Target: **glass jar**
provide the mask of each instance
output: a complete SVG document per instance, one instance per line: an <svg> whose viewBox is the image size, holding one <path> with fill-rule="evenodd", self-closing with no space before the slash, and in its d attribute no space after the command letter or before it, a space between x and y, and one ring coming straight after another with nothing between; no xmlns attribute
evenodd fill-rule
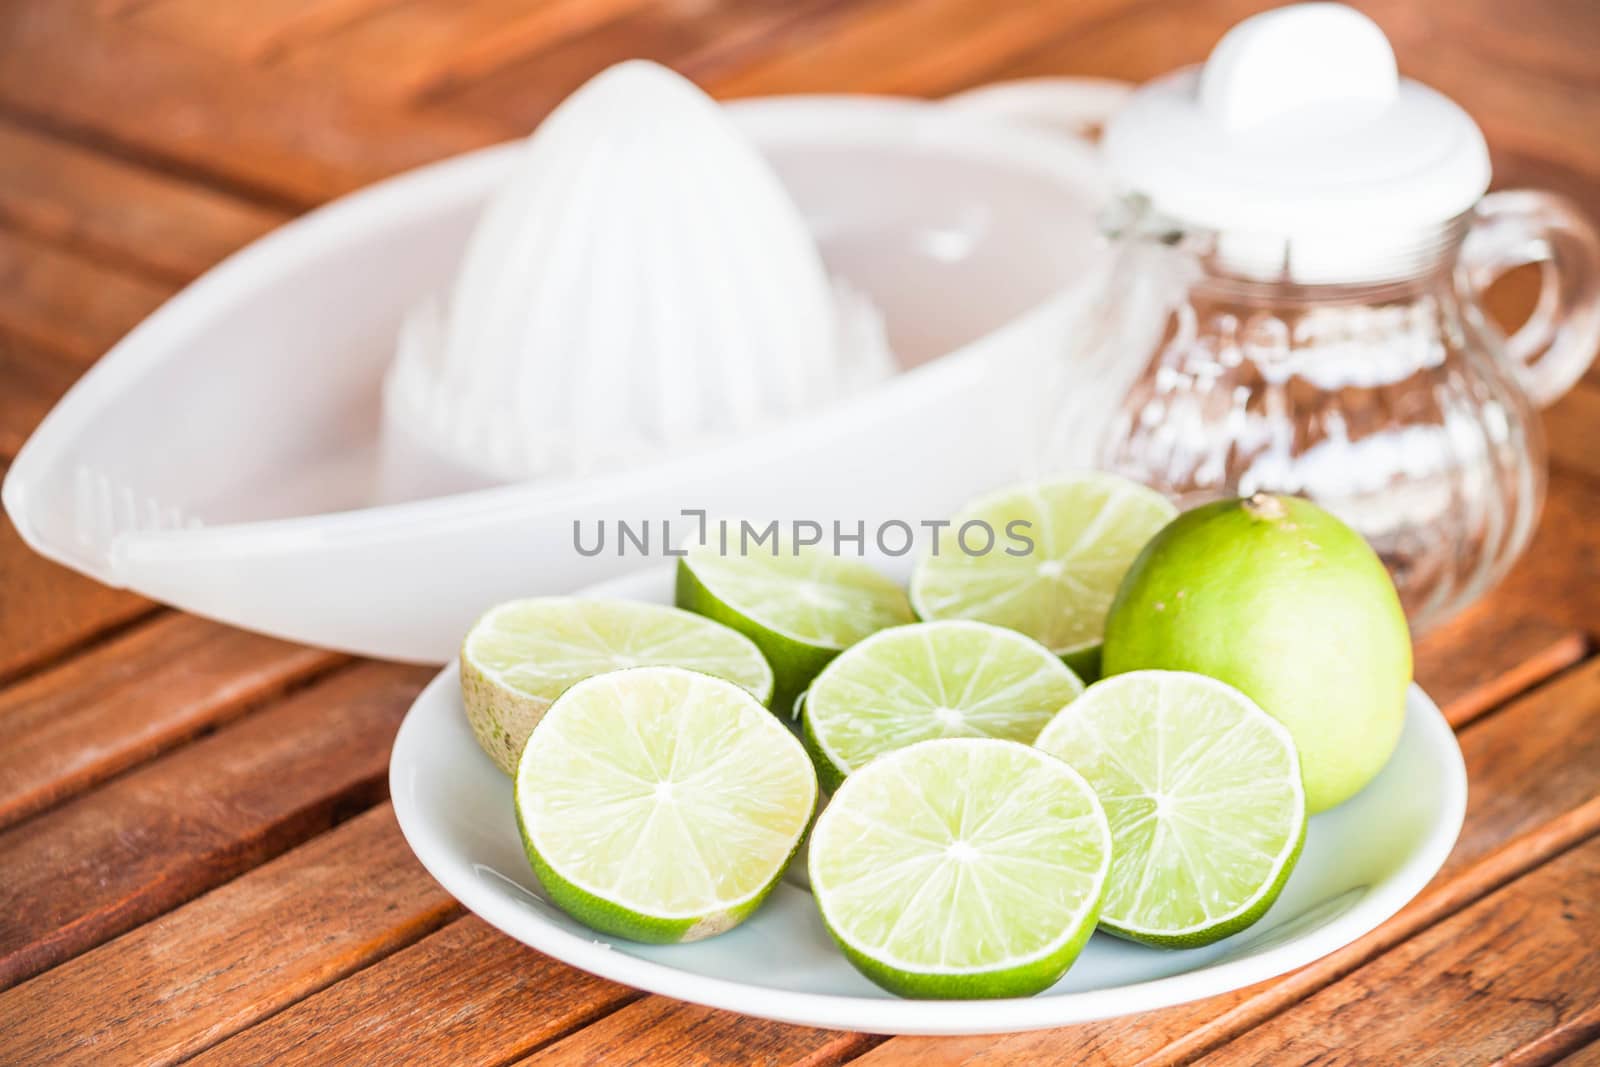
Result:
<svg viewBox="0 0 1600 1067"><path fill-rule="evenodd" d="M1166 278L1182 280L1170 295L1162 336L1098 441L1097 463L1172 494L1182 505L1263 490L1301 494L1319 502L1364 534L1390 568L1414 626L1422 630L1463 608L1501 577L1526 545L1539 517L1546 455L1535 407L1560 397L1589 364L1600 327L1600 263L1594 231L1562 201L1542 193L1492 193L1472 212L1399 241L1388 235L1383 258L1368 261L1373 280L1308 285L1290 281L1308 250L1291 242L1264 242L1210 230L1175 234L1171 224L1122 227L1122 240L1162 243ZM1534 317L1508 341L1483 314L1482 290L1505 270L1525 262L1542 262L1550 275Z"/></svg>

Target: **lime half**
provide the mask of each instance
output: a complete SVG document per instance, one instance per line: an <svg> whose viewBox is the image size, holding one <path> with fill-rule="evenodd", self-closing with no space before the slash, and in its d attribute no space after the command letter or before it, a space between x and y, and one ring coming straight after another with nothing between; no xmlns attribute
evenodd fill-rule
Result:
<svg viewBox="0 0 1600 1067"><path fill-rule="evenodd" d="M772 695L772 671L756 647L743 636L695 614L660 605L638 602L554 597L512 601L492 609L469 630L461 652L460 668L463 699L469 722L481 746L501 769L512 775L527 738L552 701L575 682L600 673L633 666L676 665L720 677L742 686L764 704Z"/></svg>
<svg viewBox="0 0 1600 1067"><path fill-rule="evenodd" d="M970 523L986 524L994 535L994 546L984 555L967 554L954 537L945 537L939 554L920 558L911 583L910 599L920 619L970 618L1018 630L1043 644L1088 678L1098 675L1098 659L1107 613L1124 574L1148 540L1178 513L1160 494L1130 481L1100 472L1082 472L1000 491L972 502L950 525L958 533ZM974 534L969 543L987 544L987 538Z"/></svg>
<svg viewBox="0 0 1600 1067"><path fill-rule="evenodd" d="M824 665L842 650L880 629L914 621L904 590L865 563L802 548L797 556L788 548L755 547L743 555L718 553L714 547L695 546L678 562L676 604L724 624L752 639L772 666L775 678L774 708L785 713Z"/></svg>
<svg viewBox="0 0 1600 1067"><path fill-rule="evenodd" d="M816 822L810 847L809 870L812 890L826 926L850 961L874 982L903 996L947 998L1028 996L1049 987L1065 973L1092 932L1109 869L1112 843L1104 812L1088 784L1066 764L1025 745L992 739L955 738L922 742L879 758L845 781Z"/></svg>
<svg viewBox="0 0 1600 1067"><path fill-rule="evenodd" d="M816 805L817 783L808 759L795 737L742 688L707 675L670 667L645 667L597 676L570 687L550 708L525 747L516 776L515 801L526 852L541 883L559 906L595 930L633 940L662 943L694 940L726 931L754 911L777 881L801 839Z"/></svg>
<svg viewBox="0 0 1600 1067"><path fill-rule="evenodd" d="M845 777L877 756L919 741L945 737L989 737L1029 744L1060 709L1083 691L1083 684L1061 660L1038 643L1014 631L976 622L948 620L887 629L858 643L830 663L813 682L803 701L804 735L826 789L835 789Z"/></svg>
<svg viewBox="0 0 1600 1067"><path fill-rule="evenodd" d="M1100 922L1108 931L1162 948L1206 945L1247 927L1264 914L1288 880L1303 842L1307 813L1297 754L1288 730L1237 690L1215 679L1185 672L1147 670L1118 675L1094 684L1045 728L1035 744L1071 764L1095 787L1110 821L1115 855Z"/></svg>

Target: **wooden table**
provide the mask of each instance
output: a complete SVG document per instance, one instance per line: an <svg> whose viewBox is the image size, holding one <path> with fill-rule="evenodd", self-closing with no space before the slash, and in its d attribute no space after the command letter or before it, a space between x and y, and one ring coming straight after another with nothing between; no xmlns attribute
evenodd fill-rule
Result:
<svg viewBox="0 0 1600 1067"><path fill-rule="evenodd" d="M1600 1063L1600 661L1589 657L1600 607L1600 371L1546 415L1553 461L1539 539L1509 580L1474 610L1420 645L1418 676L1456 724L1472 782L1466 826L1445 871L1419 899L1370 937L1289 977L1188 1006L1047 1033L960 1040L892 1039L783 1026L646 995L584 975L500 936L446 897L406 850L385 797L387 751L398 722L428 672L299 648L179 614L77 577L36 558L0 523L0 1063L403 1063L628 1062L824 1063L1111 1062ZM666 61L725 96L815 89L942 94L998 78L1062 72L1141 79L1194 60L1259 0L536 0L10 0L0 10L0 464L8 460L51 402L124 331L219 258L316 203L412 165L525 132L563 95L603 64L634 55ZM1363 4L1393 36L1405 70L1462 100L1488 131L1500 183L1558 188L1600 217L1600 9L1593 1L1371 0ZM1504 294L1509 316L1528 289Z"/></svg>

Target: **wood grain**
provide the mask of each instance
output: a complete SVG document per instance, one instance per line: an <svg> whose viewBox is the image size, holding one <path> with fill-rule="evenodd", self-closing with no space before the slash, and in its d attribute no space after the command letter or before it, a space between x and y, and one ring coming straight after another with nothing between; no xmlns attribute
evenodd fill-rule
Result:
<svg viewBox="0 0 1600 1067"><path fill-rule="evenodd" d="M504 1064L639 997L637 992L572 969L503 935L470 915L218 1046L194 1061L196 1067L267 1067L415 1063Z"/></svg>
<svg viewBox="0 0 1600 1067"><path fill-rule="evenodd" d="M217 726L343 660L340 656L251 634L197 618L167 613L0 694L0 829L207 729Z"/></svg>
<svg viewBox="0 0 1600 1067"><path fill-rule="evenodd" d="M385 803L240 878L0 996L0 1060L10 1065L167 1064L195 1053L433 930L459 911L455 904L426 874L408 850Z"/></svg>
<svg viewBox="0 0 1600 1067"><path fill-rule="evenodd" d="M366 93L383 99L414 100L491 71L524 55L559 43L568 36L591 29L644 4L646 0L547 0L534 6L516 0L462 0L449 4L391 4L338 31L285 49L280 64L306 73L333 70L360 84Z"/></svg>
<svg viewBox="0 0 1600 1067"><path fill-rule="evenodd" d="M1558 1067L1600 1067L1600 1041L1596 1041L1560 1059Z"/></svg>
<svg viewBox="0 0 1600 1067"><path fill-rule="evenodd" d="M99 261L19 233L0 229L0 332L9 332L57 353L83 368L92 362L175 292L177 286L103 265Z"/></svg>
<svg viewBox="0 0 1600 1067"><path fill-rule="evenodd" d="M294 45L337 33L379 10L405 0L254 0L249 5L219 4L211 0L147 0L124 15L133 25L245 64L269 62Z"/></svg>
<svg viewBox="0 0 1600 1067"><path fill-rule="evenodd" d="M16 454L28 436L78 376L80 369L41 346L10 334L0 333L0 428L0 463L9 462Z"/></svg>
<svg viewBox="0 0 1600 1067"><path fill-rule="evenodd" d="M430 95L435 105L453 111L493 117L519 131L528 131L573 90L606 67L626 59L641 58L662 62L714 92L721 80L735 76L765 56L816 41L863 10L890 0L756 0L744 3L704 7L650 4L588 31L570 35L470 82L439 89Z"/></svg>
<svg viewBox="0 0 1600 1067"><path fill-rule="evenodd" d="M1600 483L1558 466L1550 471L1546 501L1540 526L1520 561L1493 594L1489 603L1516 616L1536 615L1552 623L1582 629L1593 638L1600 630L1591 598L1585 591L1600 586L1600 491Z"/></svg>
<svg viewBox="0 0 1600 1067"><path fill-rule="evenodd" d="M1600 661L1592 661L1463 730L1460 737L1470 785L1468 810L1460 838L1442 872L1423 894L1377 931L1286 978L1175 1008L1061 1030L946 1043L936 1039L894 1038L861 1060L876 1067L889 1064L1025 1062L1051 1057L1087 1064L1177 1064L1217 1047L1356 968L1600 830Z"/></svg>
<svg viewBox="0 0 1600 1067"><path fill-rule="evenodd" d="M785 1026L747 1016L713 1010L661 997L650 997L633 1004L519 1062L527 1066L584 1063L621 1067L678 1063L745 1065L802 1064L810 1067L843 1062L872 1045L875 1040L859 1034Z"/></svg>
<svg viewBox="0 0 1600 1067"><path fill-rule="evenodd" d="M99 264L148 273L168 281L187 282L225 256L286 220L286 215L218 193L207 187L106 157L75 144L10 123L0 122L0 219L13 229L95 260Z"/></svg>
<svg viewBox="0 0 1600 1067"><path fill-rule="evenodd" d="M875 92L939 95L970 82L977 72L989 70L1034 47L1043 34L1070 32L1070 28L1126 5L1124 0L1085 0L1067 7L1047 0L1030 0L1002 5L974 4L964 0L900 0L864 12L841 24L827 37L752 63L746 69L716 81L718 95L731 96L803 92ZM933 33L953 35L963 42L959 49L930 49L927 43Z"/></svg>
<svg viewBox="0 0 1600 1067"><path fill-rule="evenodd" d="M1201 1061L1207 1064L1349 1064L1392 1063L1448 1065L1491 1062L1553 1033L1568 1033L1574 1048L1596 1034L1597 1021L1593 1009L1600 1001L1600 895L1600 841L1593 841L1564 855L1392 951Z"/></svg>
<svg viewBox="0 0 1600 1067"><path fill-rule="evenodd" d="M50 128L72 132L147 162L277 206L308 206L418 164L501 140L508 132L463 115L395 112L330 86L322 79L281 73L271 76L197 52L123 22L112 25L83 5L44 0L15 0L0 7L0 105Z"/></svg>
<svg viewBox="0 0 1600 1067"><path fill-rule="evenodd" d="M1427 635L1415 645L1415 679L1436 702L1452 725L1458 728L1582 660L1589 645L1582 631L1533 616L1516 617L1498 599L1490 598Z"/></svg>
<svg viewBox="0 0 1600 1067"><path fill-rule="evenodd" d="M154 605L125 591L110 589L40 557L23 543L8 518L0 516L0 685L15 679L66 653L154 611Z"/></svg>
<svg viewBox="0 0 1600 1067"><path fill-rule="evenodd" d="M1584 380L1555 405L1545 411L1544 418L1553 462L1596 481L1600 481L1600 443L1595 435L1600 428L1600 384Z"/></svg>
<svg viewBox="0 0 1600 1067"><path fill-rule="evenodd" d="M0 987L8 986L101 943L257 865L384 797L388 750L397 724L428 673L412 668L362 664L0 834L0 943Z"/></svg>

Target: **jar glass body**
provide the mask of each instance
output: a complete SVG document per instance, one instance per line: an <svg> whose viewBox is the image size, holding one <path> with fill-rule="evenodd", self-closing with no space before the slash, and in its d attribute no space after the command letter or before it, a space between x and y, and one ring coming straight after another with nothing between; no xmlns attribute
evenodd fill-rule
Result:
<svg viewBox="0 0 1600 1067"><path fill-rule="evenodd" d="M1458 220L1415 241L1397 245L1376 282L1307 283L1294 281L1293 250L1285 247L1275 276L1263 277L1258 256L1242 267L1238 253L1219 234L1180 242L1169 254L1191 258L1170 301L1163 336L1100 437L1096 463L1170 494L1184 507L1219 497L1269 491L1306 495L1363 533L1389 567L1415 629L1424 629L1459 611L1499 579L1524 548L1537 522L1544 489L1545 452L1536 411L1513 375L1499 332L1486 320L1458 262L1466 223Z"/></svg>

